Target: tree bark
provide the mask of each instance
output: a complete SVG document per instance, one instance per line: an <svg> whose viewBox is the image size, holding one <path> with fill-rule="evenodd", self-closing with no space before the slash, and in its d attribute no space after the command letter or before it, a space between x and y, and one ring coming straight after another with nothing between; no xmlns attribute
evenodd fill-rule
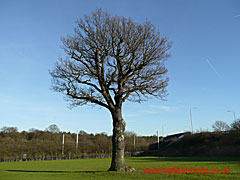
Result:
<svg viewBox="0 0 240 180"><path fill-rule="evenodd" d="M126 124L122 117L122 112L121 108L116 108L115 110L111 112L113 121L113 127L112 146L112 157L111 166L109 169L109 171L135 171L135 169L130 167L126 165L124 157L125 142L124 141L124 133Z"/></svg>

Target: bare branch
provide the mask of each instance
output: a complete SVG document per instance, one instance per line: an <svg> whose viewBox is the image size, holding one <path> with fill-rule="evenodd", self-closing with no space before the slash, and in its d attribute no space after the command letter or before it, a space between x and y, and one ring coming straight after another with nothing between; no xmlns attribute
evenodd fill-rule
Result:
<svg viewBox="0 0 240 180"><path fill-rule="evenodd" d="M73 104L82 105L88 102L113 109L118 106L121 107L122 103L128 100L140 102L146 100L151 97L156 97L163 99L167 94L166 88L168 84L167 71L163 63L170 57L168 52L171 46L166 37L161 37L155 26L148 21L142 24L134 23L132 19L116 16L111 16L100 9L90 15L78 20L74 35L62 38L63 47L67 56L65 60L60 60L61 63L56 64L56 68L51 73L53 80L53 90L64 93Z"/></svg>

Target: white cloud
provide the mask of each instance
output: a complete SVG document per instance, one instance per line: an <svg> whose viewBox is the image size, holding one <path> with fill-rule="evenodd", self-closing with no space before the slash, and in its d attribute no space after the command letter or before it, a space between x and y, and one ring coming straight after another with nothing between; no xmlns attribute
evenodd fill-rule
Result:
<svg viewBox="0 0 240 180"><path fill-rule="evenodd" d="M162 111L171 112L177 109L176 107L170 106L156 105L150 105L151 108L161 110ZM157 111L152 111L155 112Z"/></svg>

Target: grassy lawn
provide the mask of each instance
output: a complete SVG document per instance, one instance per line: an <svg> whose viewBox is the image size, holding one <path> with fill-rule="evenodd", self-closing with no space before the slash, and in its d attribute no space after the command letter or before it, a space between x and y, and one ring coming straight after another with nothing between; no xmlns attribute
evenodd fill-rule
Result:
<svg viewBox="0 0 240 180"><path fill-rule="evenodd" d="M56 180L60 180L64 179L68 180L75 179L141 179L190 179L188 180L197 179L201 180L206 179L216 180L223 179L240 179L240 158L178 158L168 158L146 157L140 157L136 158L126 158L127 164L135 168L136 172L132 173L118 172L107 172L108 167L109 168L111 160L109 158L103 159L92 159L70 160L46 161L18 162L8 162L0 163L0 180ZM192 168L197 169L203 168L208 169L219 169L221 172L221 169L228 168L230 173L222 174L224 173L195 173L179 174L175 173L169 174L147 174L143 173L143 168L164 168L171 168L175 167L180 168L188 168L188 170Z"/></svg>

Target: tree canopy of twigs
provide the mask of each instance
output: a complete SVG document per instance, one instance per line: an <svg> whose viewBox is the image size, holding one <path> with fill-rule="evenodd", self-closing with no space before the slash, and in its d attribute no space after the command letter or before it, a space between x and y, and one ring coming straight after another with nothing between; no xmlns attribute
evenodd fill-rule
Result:
<svg viewBox="0 0 240 180"><path fill-rule="evenodd" d="M77 20L74 35L70 36L62 37L62 46L68 57L62 58L56 63L56 68L50 72L53 78L53 90L64 93L72 106L83 105L89 103L97 104L106 108L111 109L116 105L120 105L126 100L138 102L146 100L152 96L163 99L166 95L166 87L168 83L168 77L166 77L167 70L164 65L164 61L169 57L168 51L171 46L166 37L160 37L160 33L156 29L148 20L143 24L135 23L131 18L127 18L116 16L112 16L98 8L97 12L93 12L91 16L86 16L82 19Z"/></svg>

